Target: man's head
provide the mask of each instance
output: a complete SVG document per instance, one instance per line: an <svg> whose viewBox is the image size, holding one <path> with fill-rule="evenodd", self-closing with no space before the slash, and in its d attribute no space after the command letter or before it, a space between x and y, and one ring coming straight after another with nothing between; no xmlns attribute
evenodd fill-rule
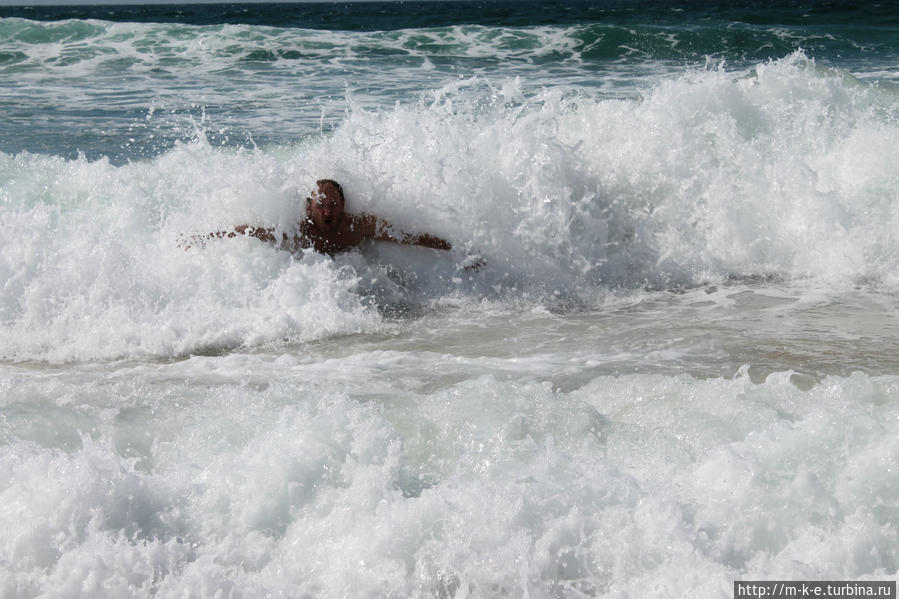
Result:
<svg viewBox="0 0 899 599"><path fill-rule="evenodd" d="M332 231L337 229L343 214L345 203L344 193L339 183L330 179L323 179L316 182L316 190L306 199L306 216L316 227L323 231Z"/></svg>

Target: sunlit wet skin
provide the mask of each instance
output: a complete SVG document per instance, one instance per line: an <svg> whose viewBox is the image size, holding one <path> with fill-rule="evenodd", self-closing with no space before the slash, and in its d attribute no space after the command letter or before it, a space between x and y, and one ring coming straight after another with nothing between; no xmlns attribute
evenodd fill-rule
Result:
<svg viewBox="0 0 899 599"><path fill-rule="evenodd" d="M339 184L331 180L321 180L316 183L315 189L305 201L305 218L300 222L294 235L282 234L281 248L295 253L303 249L313 249L321 254L333 255L345 252L357 247L366 240L382 241L446 251L453 249L450 242L429 233L409 233L398 230L388 221L369 214L352 214L345 211L345 198ZM206 239L219 238L233 238L238 234L254 237L267 243L276 244L278 240L273 228L239 225L232 231L221 231L180 240L179 246L188 250L193 244L204 245ZM464 270L476 270L486 266L486 261L478 256L468 256L464 263Z"/></svg>
<svg viewBox="0 0 899 599"><path fill-rule="evenodd" d="M337 187L329 183L319 183L310 197L306 199L305 206L306 219L299 226L299 237L293 243L303 248L312 248L321 253L332 255L347 251L359 245L366 239L378 239L378 222L376 217L364 214L358 215L350 214L345 211L345 200ZM394 240L394 238L381 235L382 240ZM448 242L445 249L450 249Z"/></svg>
<svg viewBox="0 0 899 599"><path fill-rule="evenodd" d="M448 241L427 233L414 234L397 231L388 221L369 214L352 214L345 211L345 199L336 186L329 182L319 182L315 193L306 200L306 219L300 224L299 235L293 242L303 248L311 247L321 253L332 255L347 251L358 246L365 240L385 241L447 251L451 250L452 246ZM477 266L479 268L485 264L481 261Z"/></svg>

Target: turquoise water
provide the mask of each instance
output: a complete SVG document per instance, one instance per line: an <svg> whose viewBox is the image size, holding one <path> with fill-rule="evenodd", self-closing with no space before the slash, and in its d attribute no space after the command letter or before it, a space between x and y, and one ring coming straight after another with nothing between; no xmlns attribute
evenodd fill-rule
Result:
<svg viewBox="0 0 899 599"><path fill-rule="evenodd" d="M0 150L13 154L23 150L73 157L80 151L92 159L105 156L116 162L156 156L193 137L198 126L224 145L287 144L340 126L350 99L354 107L374 109L417 102L449 81L482 78L500 87L507 79L521 78L525 98L551 87L595 98L637 98L662 77L702 68L742 70L801 51L820 67L842 69L865 82L877 82L895 91L897 54L895 8L892 4L860 6L856 3L741 3L572 2L550 11L540 2L370 2L351 4L164 5L69 7L1 7L0 52Z"/></svg>
<svg viewBox="0 0 899 599"><path fill-rule="evenodd" d="M893 4L620 2L554 4L492 2L46 7L0 8L0 597L732 597L734 580L895 579L899 568L899 195L899 25ZM310 186L324 176L343 182L350 210L376 213L406 230L431 232L453 242L451 253L374 243L338 257L284 253L250 238L221 239L184 251L183 238L248 222L292 232ZM464 269L473 254L487 263L478 271Z"/></svg>

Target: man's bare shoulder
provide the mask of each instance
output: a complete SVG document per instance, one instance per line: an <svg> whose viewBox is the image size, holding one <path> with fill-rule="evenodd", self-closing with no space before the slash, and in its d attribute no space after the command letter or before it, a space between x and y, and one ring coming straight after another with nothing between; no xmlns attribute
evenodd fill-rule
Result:
<svg viewBox="0 0 899 599"><path fill-rule="evenodd" d="M347 228L351 231L368 239L374 238L379 226L379 220L376 216L366 213L357 213L355 214L346 214L346 218Z"/></svg>

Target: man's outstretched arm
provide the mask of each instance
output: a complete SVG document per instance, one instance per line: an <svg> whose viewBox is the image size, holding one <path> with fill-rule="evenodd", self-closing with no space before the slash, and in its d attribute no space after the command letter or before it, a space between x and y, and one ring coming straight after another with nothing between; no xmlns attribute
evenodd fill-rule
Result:
<svg viewBox="0 0 899 599"><path fill-rule="evenodd" d="M403 233L401 238L398 242L403 244L420 246L433 249L450 251L453 248L449 242L439 237L427 233L413 234Z"/></svg>
<svg viewBox="0 0 899 599"><path fill-rule="evenodd" d="M232 231L219 231L210 233L203 235L193 235L185 239L179 241L178 245L186 250L190 248L191 244L196 245L204 246L207 239L233 238L239 234L256 238L264 242L273 244L277 243L274 233L274 228L255 227L248 225L240 225L235 227ZM285 240L288 238L285 233Z"/></svg>
<svg viewBox="0 0 899 599"><path fill-rule="evenodd" d="M444 250L448 251L452 250L451 244L445 240L427 233L417 234L418 235L406 234L397 242L402 244L415 245L440 250ZM479 256L468 256L463 263L463 269L471 271L476 271L486 266L486 260Z"/></svg>
<svg viewBox="0 0 899 599"><path fill-rule="evenodd" d="M448 251L452 249L452 245L444 239L428 233L412 234L399 230L387 221L371 215L363 214L354 217L353 227L360 231L365 238L380 241L385 241L407 245L412 245L434 249Z"/></svg>
<svg viewBox="0 0 899 599"><path fill-rule="evenodd" d="M401 244L412 245L434 249L448 251L452 250L452 244L444 239L428 233L411 234L398 230L385 220L367 214L355 216L353 225L356 230L362 233L364 238ZM476 271L486 266L486 260L480 256L469 256L465 261L464 270Z"/></svg>

